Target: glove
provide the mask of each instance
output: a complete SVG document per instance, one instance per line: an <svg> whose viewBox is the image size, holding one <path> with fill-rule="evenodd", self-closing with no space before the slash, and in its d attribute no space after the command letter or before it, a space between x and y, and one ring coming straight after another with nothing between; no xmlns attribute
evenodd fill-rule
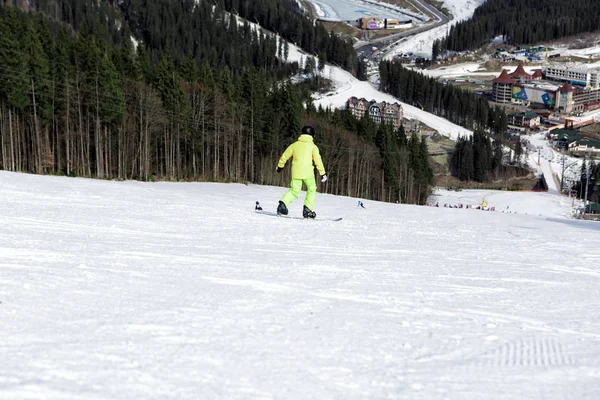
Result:
<svg viewBox="0 0 600 400"><path fill-rule="evenodd" d="M279 174L283 169L284 168L282 168L278 166L277 165L276 170Z"/></svg>
<svg viewBox="0 0 600 400"><path fill-rule="evenodd" d="M323 175L321 181L323 183L327 181L327 175Z"/></svg>

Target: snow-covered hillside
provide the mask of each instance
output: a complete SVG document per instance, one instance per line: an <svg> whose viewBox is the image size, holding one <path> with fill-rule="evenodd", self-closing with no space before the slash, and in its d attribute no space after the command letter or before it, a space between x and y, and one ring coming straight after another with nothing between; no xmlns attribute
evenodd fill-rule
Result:
<svg viewBox="0 0 600 400"><path fill-rule="evenodd" d="M600 286L599 225L566 219L569 208L548 194L457 192L463 201L501 201L519 214L365 202L366 210L356 208L356 199L318 194L316 210L320 216L344 216L341 222L291 220L254 214L254 201L273 209L285 188L233 184L116 182L0 172L0 399L483 399L597 399L600 392ZM292 214L300 214L300 199L291 206ZM536 205L536 216L523 214Z"/></svg>

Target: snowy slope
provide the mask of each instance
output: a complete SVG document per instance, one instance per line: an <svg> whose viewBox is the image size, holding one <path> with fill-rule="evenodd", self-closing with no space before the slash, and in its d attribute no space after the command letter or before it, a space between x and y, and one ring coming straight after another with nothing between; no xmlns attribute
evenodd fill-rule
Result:
<svg viewBox="0 0 600 400"><path fill-rule="evenodd" d="M500 199L520 214L388 204L366 201L366 210L356 209L356 199L318 194L316 210L320 215L345 216L342 222L290 220L253 214L254 200L273 208L285 188L201 183L142 183L76 179L0 172L0 399L486 399L597 399L600 392L600 266L598 225L557 217L565 208L545 195L504 193ZM522 215L521 210L534 204L543 216ZM301 200L292 204L291 213L300 214ZM472 201L478 201L482 193L470 193Z"/></svg>
<svg viewBox="0 0 600 400"><path fill-rule="evenodd" d="M355 96L359 98L363 97L369 100L384 101L393 103L397 102L401 104L403 108L404 117L408 119L415 119L423 122L429 126L435 129L441 134L445 135L454 140L460 136L471 135L472 131L451 122L447 120L408 104L398 101L398 99L389 94L377 90L373 85L368 82L360 81L352 76L350 73L340 68L327 65L322 75L327 78L331 79L336 85L336 91L320 97L313 95L315 107L321 106L325 108L343 108L350 97ZM294 56L302 59L302 54L290 51L290 58Z"/></svg>
<svg viewBox="0 0 600 400"><path fill-rule="evenodd" d="M484 202L490 207L494 207L498 213L513 213L537 216L544 216L552 218L566 218L571 216L573 209L571 200L563 196L558 196L556 190L545 193L515 192L511 192L491 190L462 190L458 192L439 189L430 197L429 204L434 204L438 203L441 208L445 204L452 206L462 204L465 208L468 204L473 207L480 205ZM468 212L481 212L476 210L468 210ZM549 187L552 183L548 180Z"/></svg>

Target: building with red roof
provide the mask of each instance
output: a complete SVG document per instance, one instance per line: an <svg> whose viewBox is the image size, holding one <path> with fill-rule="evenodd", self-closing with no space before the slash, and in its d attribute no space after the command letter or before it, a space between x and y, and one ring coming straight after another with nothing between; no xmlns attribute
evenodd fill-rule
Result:
<svg viewBox="0 0 600 400"><path fill-rule="evenodd" d="M505 70L496 78L492 80L492 97L494 102L503 104L516 103L529 105L534 104L542 105L546 108L565 113L585 112L600 108L600 67L590 67L586 69L588 73L587 78L579 76L584 67L571 65L561 66L553 63L536 70L531 74L527 73L520 62L516 69L510 73ZM598 78L591 72L599 70ZM554 82L543 80L544 76L547 80L553 78ZM559 76L563 71L565 76ZM569 71L569 66L574 68ZM558 85L555 81L561 81Z"/></svg>
<svg viewBox="0 0 600 400"><path fill-rule="evenodd" d="M513 72L509 74L509 76L516 80L522 80L524 81L533 79L532 75L528 74L524 69L522 63L519 63L517 67Z"/></svg>
<svg viewBox="0 0 600 400"><path fill-rule="evenodd" d="M541 69L536 69L535 71L534 69L532 76L533 80L539 80L543 79L543 74Z"/></svg>
<svg viewBox="0 0 600 400"><path fill-rule="evenodd" d="M499 103L510 103L512 98L512 88L515 82L514 79L509 76L506 70L503 70L499 77L492 80L492 85L493 101Z"/></svg>

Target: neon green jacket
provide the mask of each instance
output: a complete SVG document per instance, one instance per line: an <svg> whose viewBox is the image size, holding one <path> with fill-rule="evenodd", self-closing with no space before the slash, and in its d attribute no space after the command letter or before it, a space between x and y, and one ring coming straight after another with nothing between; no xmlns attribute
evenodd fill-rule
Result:
<svg viewBox="0 0 600 400"><path fill-rule="evenodd" d="M318 171L321 176L326 174L318 147L314 144L312 136L305 134L301 134L298 140L289 146L282 155L278 163L278 167L283 168L290 157L293 157L292 164L292 179L307 179L314 178L314 172L313 161Z"/></svg>

